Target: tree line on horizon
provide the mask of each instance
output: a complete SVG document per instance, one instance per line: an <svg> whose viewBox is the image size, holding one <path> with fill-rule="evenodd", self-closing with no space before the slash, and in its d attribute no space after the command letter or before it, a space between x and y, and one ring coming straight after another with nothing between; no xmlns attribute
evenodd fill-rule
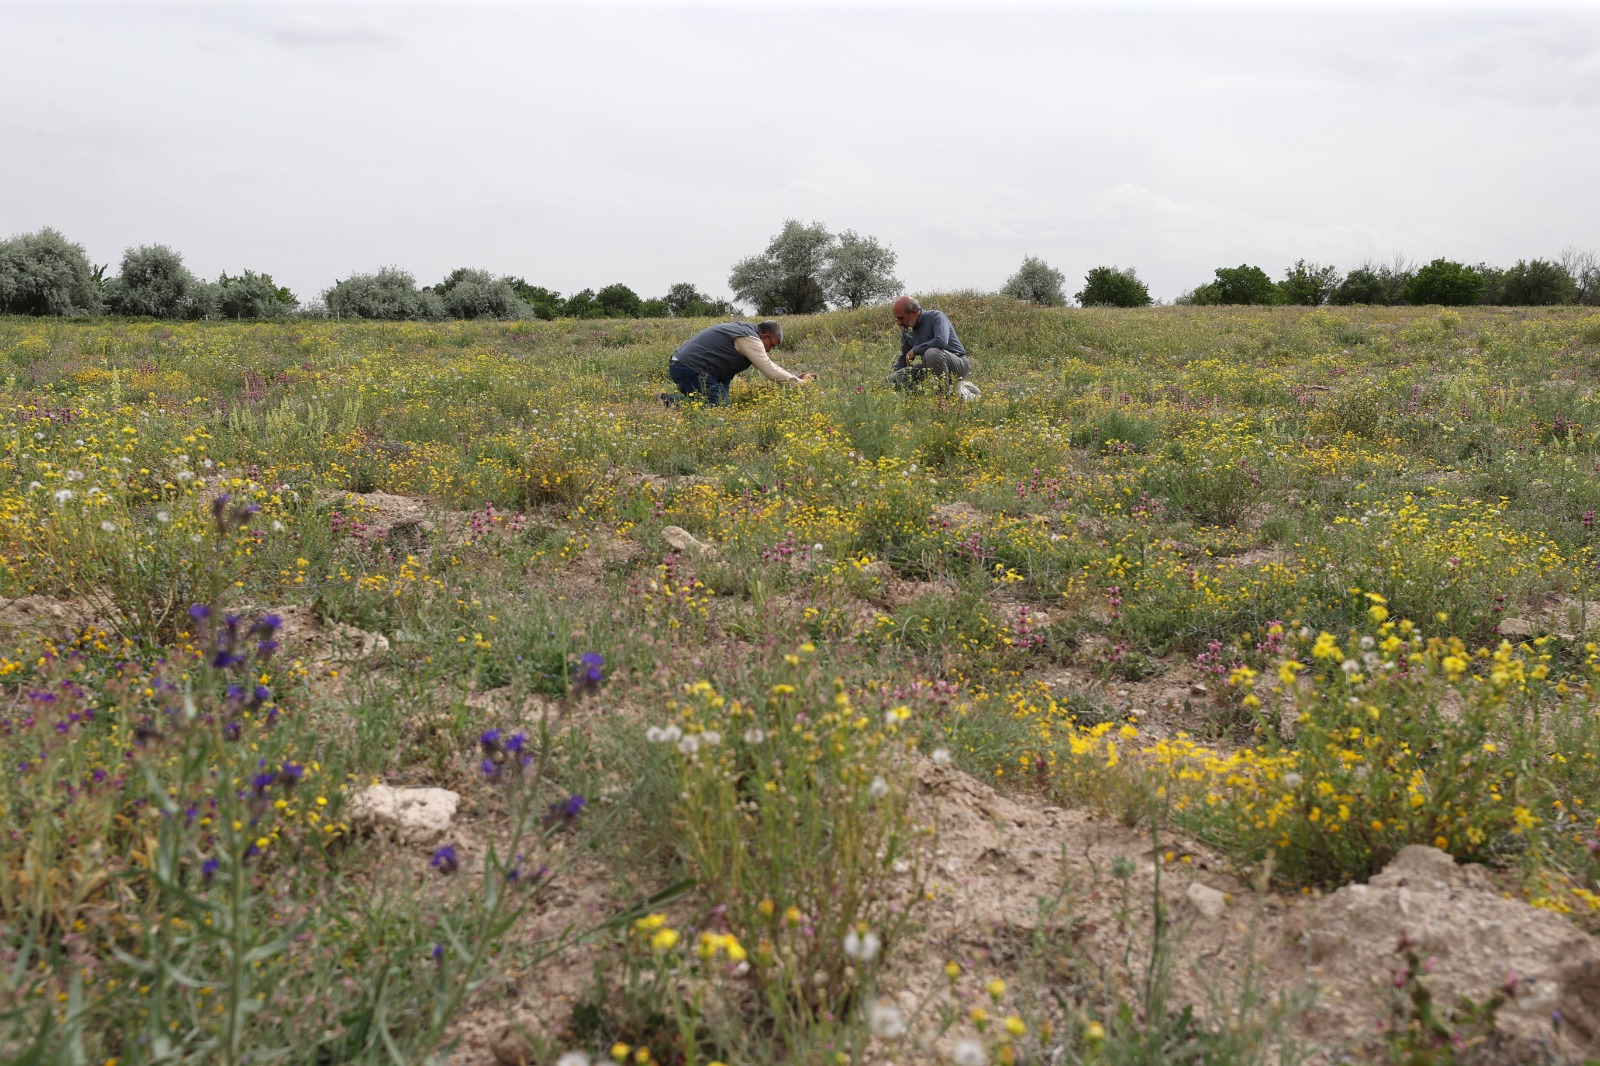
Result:
<svg viewBox="0 0 1600 1066"><path fill-rule="evenodd" d="M485 270L461 267L434 285L418 286L413 274L393 266L340 279L307 304L266 274L247 270L206 282L186 267L180 254L161 244L126 249L117 276L106 277L107 266L92 266L83 247L50 228L0 241L0 313L55 316L107 314L146 318L272 320L294 317L385 320L732 317L741 311L734 303L707 295L688 282L675 283L662 297L645 299L621 282L568 295ZM1419 267L1403 257L1362 264L1345 273L1330 265L1299 260L1276 282L1259 266L1218 267L1212 280L1180 295L1173 303L1184 305L1523 305L1600 304L1600 258L1570 248L1558 259L1520 260L1509 269L1437 259ZM903 291L895 252L872 236L789 219L762 252L735 262L727 282L737 298L761 315L808 314L883 302ZM1156 303L1133 267L1097 266L1086 273L1082 289L1067 298L1065 273L1030 255L998 291L1002 295L1044 306L1141 307Z"/></svg>

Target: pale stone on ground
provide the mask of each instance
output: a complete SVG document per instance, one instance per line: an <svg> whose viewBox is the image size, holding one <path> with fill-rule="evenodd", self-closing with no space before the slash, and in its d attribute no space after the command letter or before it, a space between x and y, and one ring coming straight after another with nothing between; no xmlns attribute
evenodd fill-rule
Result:
<svg viewBox="0 0 1600 1066"><path fill-rule="evenodd" d="M449 829L460 799L459 793L439 788L402 788L381 785L368 788L351 799L347 812L352 828L365 828L387 833L400 843L426 845L438 842Z"/></svg>
<svg viewBox="0 0 1600 1066"><path fill-rule="evenodd" d="M717 554L715 547L699 540L682 527L671 525L662 529L661 534L663 541L676 552L703 556L713 556Z"/></svg>
<svg viewBox="0 0 1600 1066"><path fill-rule="evenodd" d="M1209 920L1217 920L1224 914L1227 906L1227 897L1225 893L1197 882L1192 882L1185 893L1188 901L1201 916Z"/></svg>

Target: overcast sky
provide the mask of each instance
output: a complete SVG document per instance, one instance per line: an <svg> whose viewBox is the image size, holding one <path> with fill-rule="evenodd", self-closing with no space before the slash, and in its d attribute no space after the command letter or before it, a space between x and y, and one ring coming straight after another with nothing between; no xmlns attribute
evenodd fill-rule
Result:
<svg viewBox="0 0 1600 1066"><path fill-rule="evenodd" d="M1600 245L1600 5L1386 8L988 6L600 5L196 2L160 5L124 1L100 5L0 3L0 236L54 225L112 267L130 244L171 244L199 274L265 270L306 298L347 274L396 263L428 284L463 264L516 275L565 293L619 281L650 297L683 279L723 296L732 262L761 249L787 216L876 235L900 253L899 273L911 291L998 287L1025 255L1040 255L1076 282L1095 264L1134 265L1162 299L1209 280L1214 266L1252 262L1277 277L1298 257L1346 266L1396 253L1502 263Z"/></svg>

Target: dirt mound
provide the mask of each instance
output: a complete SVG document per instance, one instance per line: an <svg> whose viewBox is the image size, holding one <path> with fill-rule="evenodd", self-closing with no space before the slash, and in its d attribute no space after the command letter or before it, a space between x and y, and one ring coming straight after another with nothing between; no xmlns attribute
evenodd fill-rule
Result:
<svg viewBox="0 0 1600 1066"><path fill-rule="evenodd" d="M429 521L422 501L409 497L380 492L351 493L327 493L320 496L320 502L346 510L350 519L359 524L359 534L366 540L387 540L393 537L418 534L430 531L433 527Z"/></svg>
<svg viewBox="0 0 1600 1066"><path fill-rule="evenodd" d="M389 642L386 636L341 623L323 621L309 605L298 605L275 611L283 622L279 640L288 656L308 661L317 666L356 661L374 656L388 650Z"/></svg>
<svg viewBox="0 0 1600 1066"><path fill-rule="evenodd" d="M10 639L32 636L44 636L61 639L71 639L95 621L93 609L80 600L58 600L47 596L33 595L0 602L0 636Z"/></svg>
<svg viewBox="0 0 1600 1066"><path fill-rule="evenodd" d="M1579 1061L1600 1035L1600 943L1559 916L1502 895L1480 866L1458 866L1448 854L1428 846L1409 846L1367 884L1349 885L1296 914L1300 929L1286 928L1285 963L1302 967L1324 991L1307 1020L1307 1031L1316 1037L1358 1041L1373 1032L1375 1019L1382 1017L1400 960L1396 948L1404 936L1419 955L1431 961L1427 983L1440 1007L1453 1006L1463 995L1481 1003L1509 984L1514 994L1499 1014L1488 1056L1492 1062Z"/></svg>

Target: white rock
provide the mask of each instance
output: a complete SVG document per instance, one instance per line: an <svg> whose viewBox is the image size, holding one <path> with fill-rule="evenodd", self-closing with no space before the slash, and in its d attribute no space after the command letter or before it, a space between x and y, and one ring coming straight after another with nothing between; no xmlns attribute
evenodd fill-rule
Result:
<svg viewBox="0 0 1600 1066"><path fill-rule="evenodd" d="M1222 892L1198 882L1190 883L1186 893L1186 898L1199 914L1209 920L1216 920L1222 916L1227 906L1226 895Z"/></svg>
<svg viewBox="0 0 1600 1066"><path fill-rule="evenodd" d="M401 844L431 844L437 842L448 830L461 797L456 792L438 788L402 788L381 785L368 788L352 798L347 809L349 822L353 828L368 828L389 833Z"/></svg>
<svg viewBox="0 0 1600 1066"><path fill-rule="evenodd" d="M699 540L682 527L672 525L664 528L661 533L663 541L676 551L691 554L706 556L715 555L717 550L712 546Z"/></svg>

